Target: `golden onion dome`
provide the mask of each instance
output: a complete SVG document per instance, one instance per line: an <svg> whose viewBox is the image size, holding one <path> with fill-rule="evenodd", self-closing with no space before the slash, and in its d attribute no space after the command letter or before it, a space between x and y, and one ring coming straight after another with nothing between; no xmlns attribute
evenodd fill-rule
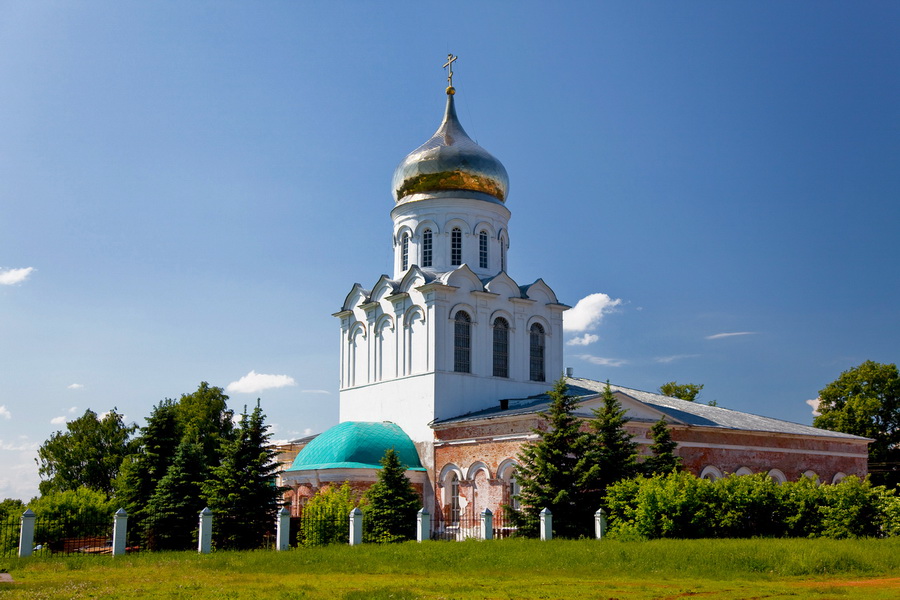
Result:
<svg viewBox="0 0 900 600"><path fill-rule="evenodd" d="M426 142L405 157L394 172L392 187L396 201L401 202L405 198L414 194L450 191L467 191L484 193L502 202L506 199L509 184L507 172L502 163L472 140L465 132L457 117L454 102L454 87L448 87L446 111L443 120L434 135Z"/></svg>

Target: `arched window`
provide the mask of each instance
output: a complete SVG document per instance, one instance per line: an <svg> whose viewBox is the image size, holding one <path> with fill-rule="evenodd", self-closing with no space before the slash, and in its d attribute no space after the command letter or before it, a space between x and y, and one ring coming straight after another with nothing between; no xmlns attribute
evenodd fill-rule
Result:
<svg viewBox="0 0 900 600"><path fill-rule="evenodd" d="M401 245L402 263L401 270L406 271L409 265L409 237L408 233L404 233L401 240Z"/></svg>
<svg viewBox="0 0 900 600"><path fill-rule="evenodd" d="M458 266L462 264L462 232L460 228L453 228L451 232L451 266Z"/></svg>
<svg viewBox="0 0 900 600"><path fill-rule="evenodd" d="M433 235L431 229L426 229L423 231L422 246L422 267L431 267L433 262Z"/></svg>
<svg viewBox="0 0 900 600"><path fill-rule="evenodd" d="M454 372L470 373L471 369L471 317L464 311L460 310L455 314L454 333Z"/></svg>
<svg viewBox="0 0 900 600"><path fill-rule="evenodd" d="M507 255L506 240L502 238L500 240L501 262L501 271L506 272L507 270Z"/></svg>
<svg viewBox="0 0 900 600"><path fill-rule="evenodd" d="M460 517L460 506L459 483L459 477L454 471L450 477L450 502L449 519L451 524L455 524L459 523Z"/></svg>
<svg viewBox="0 0 900 600"><path fill-rule="evenodd" d="M505 318L499 317L494 321L493 334L493 376L498 377L509 377L509 325Z"/></svg>
<svg viewBox="0 0 900 600"><path fill-rule="evenodd" d="M545 332L543 327L538 323L534 323L530 329L530 381L545 381L545 363L544 359L545 337Z"/></svg>
<svg viewBox="0 0 900 600"><path fill-rule="evenodd" d="M481 231L479 234L479 267L482 269L488 269L488 235L486 231Z"/></svg>
<svg viewBox="0 0 900 600"><path fill-rule="evenodd" d="M507 488L508 499L507 503L512 509L517 510L520 508L519 496L520 490L520 486L518 481L516 472L514 470L510 475Z"/></svg>

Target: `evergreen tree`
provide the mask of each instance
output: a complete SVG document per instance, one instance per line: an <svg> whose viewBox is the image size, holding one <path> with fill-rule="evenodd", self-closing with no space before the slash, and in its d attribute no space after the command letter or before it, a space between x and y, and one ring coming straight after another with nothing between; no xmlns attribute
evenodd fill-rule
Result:
<svg viewBox="0 0 900 600"><path fill-rule="evenodd" d="M421 499L405 475L405 467L401 464L399 454L392 448L388 448L380 462L382 468L378 474L378 479L364 495L365 507L364 526L366 540L374 542L391 542L415 539L417 513L422 504Z"/></svg>
<svg viewBox="0 0 900 600"><path fill-rule="evenodd" d="M592 433L590 455L592 462L599 469L593 482L594 500L596 505L594 511L599 507L608 487L615 482L635 476L638 470L636 461L637 445L633 440L633 436L625 430L626 412L613 394L607 380L603 395L603 405L594 411L594 418L589 422Z"/></svg>
<svg viewBox="0 0 900 600"><path fill-rule="evenodd" d="M198 442L185 439L178 446L174 458L165 475L159 482L143 513L144 538L141 542L150 550L183 550L188 549L197 542L194 536L200 511L204 508L205 502L201 495L201 483L206 473L206 469L203 463L202 448Z"/></svg>
<svg viewBox="0 0 900 600"><path fill-rule="evenodd" d="M651 427L649 432L653 443L650 448L652 454L640 465L642 473L648 476L663 475L682 469L682 458L673 454L678 444L671 438L671 431L663 417Z"/></svg>
<svg viewBox="0 0 900 600"><path fill-rule="evenodd" d="M592 484L598 477L598 466L590 463L589 436L580 430L581 422L574 414L577 404L576 398L567 394L568 389L564 379L560 379L548 394L550 401L547 411L539 414L546 422L546 427L532 430L539 438L523 446L517 458L519 465L516 475L520 488L518 496L521 509L515 510L508 506L504 507L520 534L532 537L538 535L541 509L548 508L553 514L554 534L563 537L576 537L589 531L591 516L597 507L590 500Z"/></svg>
<svg viewBox="0 0 900 600"><path fill-rule="evenodd" d="M281 490L275 484L275 475L277 468L274 449L268 443L270 437L263 413L257 400L257 407L248 415L245 408L235 438L222 446L221 463L211 469L210 476L202 486L208 507L213 511L218 524L214 532L214 540L218 548L253 549L261 546L265 534L273 529L279 507L278 498Z"/></svg>

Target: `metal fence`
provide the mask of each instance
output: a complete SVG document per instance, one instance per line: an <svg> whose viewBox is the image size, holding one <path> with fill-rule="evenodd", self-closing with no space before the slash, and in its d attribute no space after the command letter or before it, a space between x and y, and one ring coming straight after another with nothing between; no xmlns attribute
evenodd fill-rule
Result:
<svg viewBox="0 0 900 600"><path fill-rule="evenodd" d="M20 521L20 517L10 517L6 519L0 519L0 558L12 557L17 555L19 539Z"/></svg>
<svg viewBox="0 0 900 600"><path fill-rule="evenodd" d="M51 519L36 517L34 525L34 546L33 551L35 555L112 554L112 532L113 526L112 513L107 517L99 518L95 515L90 516L76 515L62 519Z"/></svg>
<svg viewBox="0 0 900 600"><path fill-rule="evenodd" d="M432 521L431 540L454 541L463 541L467 539L484 539L485 529L483 525L484 516L473 511L461 512L457 519L445 518ZM492 539L501 539L515 536L516 530L502 512L498 512L492 515L489 532Z"/></svg>

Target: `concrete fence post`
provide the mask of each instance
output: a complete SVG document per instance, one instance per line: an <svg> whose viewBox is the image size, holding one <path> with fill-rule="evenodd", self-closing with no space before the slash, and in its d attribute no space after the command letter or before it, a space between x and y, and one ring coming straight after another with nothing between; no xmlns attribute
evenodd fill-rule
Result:
<svg viewBox="0 0 900 600"><path fill-rule="evenodd" d="M420 542L425 541L430 539L431 519L430 514L423 506L417 513L417 541Z"/></svg>
<svg viewBox="0 0 900 600"><path fill-rule="evenodd" d="M358 507L354 507L349 514L349 542L350 546L362 544L362 537L363 529L362 527L363 513Z"/></svg>
<svg viewBox="0 0 900 600"><path fill-rule="evenodd" d="M553 536L552 529L552 512L546 507L540 511L540 539L543 541L547 541L551 540Z"/></svg>
<svg viewBox="0 0 900 600"><path fill-rule="evenodd" d="M35 513L30 509L26 509L22 515L20 520L21 521L18 552L18 557L27 557L32 555L34 544L35 518Z"/></svg>
<svg viewBox="0 0 900 600"><path fill-rule="evenodd" d="M486 540L493 540L493 514L488 507L481 512L481 539Z"/></svg>
<svg viewBox="0 0 900 600"><path fill-rule="evenodd" d="M123 508L119 508L114 515L113 520L113 531L112 556L120 556L126 554L126 542L128 517L127 513Z"/></svg>
<svg viewBox="0 0 900 600"><path fill-rule="evenodd" d="M206 554L211 552L212 533L213 521L213 512L207 507L200 512L199 519L198 552L202 554Z"/></svg>
<svg viewBox="0 0 900 600"><path fill-rule="evenodd" d="M594 516L595 520L595 535L596 539L602 539L605 535L607 527L607 523L606 514L603 508L596 511Z"/></svg>
<svg viewBox="0 0 900 600"><path fill-rule="evenodd" d="M276 550L281 551L290 549L290 512L286 507L282 507L278 513L276 525Z"/></svg>

